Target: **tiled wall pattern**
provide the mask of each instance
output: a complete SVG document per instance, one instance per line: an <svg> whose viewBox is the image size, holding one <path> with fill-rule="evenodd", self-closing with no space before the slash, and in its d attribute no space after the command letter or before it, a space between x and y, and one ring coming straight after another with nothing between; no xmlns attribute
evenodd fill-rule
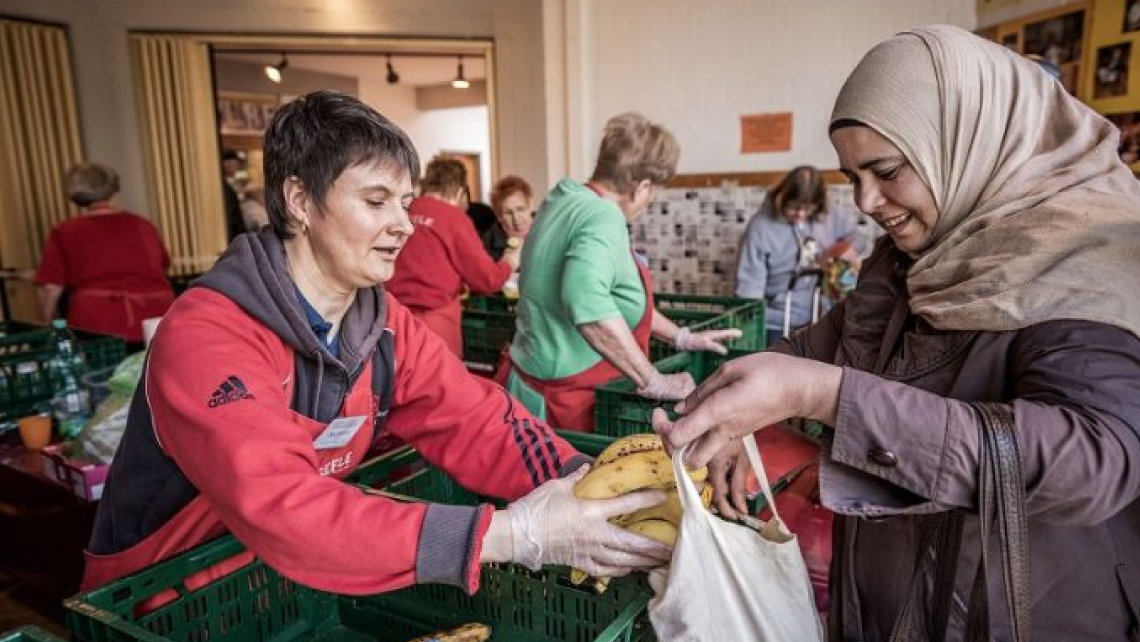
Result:
<svg viewBox="0 0 1140 642"><path fill-rule="evenodd" d="M647 258L654 278L654 290L660 292L717 296L732 296L740 239L750 218L758 211L766 195L766 187L729 185L713 188L673 188L660 192L646 214L630 227L633 247ZM848 217L860 224L858 228L865 238L864 246L869 248L879 229L858 211L854 205L851 185L832 185L827 188L831 215Z"/></svg>

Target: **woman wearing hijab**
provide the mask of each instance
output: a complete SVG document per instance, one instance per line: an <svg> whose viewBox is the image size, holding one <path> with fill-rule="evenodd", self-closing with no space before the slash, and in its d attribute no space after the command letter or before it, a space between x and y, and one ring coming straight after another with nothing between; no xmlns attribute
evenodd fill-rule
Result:
<svg viewBox="0 0 1140 642"><path fill-rule="evenodd" d="M685 447L689 465L711 462L717 504L728 516L743 508L739 437L789 417L812 417L835 427L822 452L820 486L823 503L838 513L831 587L830 635L841 640L1118 640L1135 639L1140 593L1140 439L1140 300L1129 294L1140 262L1140 186L1115 154L1117 139L1111 124L1074 99L1036 64L957 28L936 25L903 33L879 44L864 57L839 94L831 120L831 136L843 171L854 183L856 204L888 232L867 261L855 292L818 323L768 353L749 356L726 365L678 406L685 416L672 424L660 413L654 421L673 447ZM1007 417L1007 444L1017 447L1022 482L1002 488L1011 495L1023 489L1026 541L1012 550L998 550L1003 537L980 538L978 513L994 494L979 479L983 458L998 450L988 444L993 415ZM982 544L989 544L989 577L975 584ZM1006 561L1023 584L998 578Z"/></svg>

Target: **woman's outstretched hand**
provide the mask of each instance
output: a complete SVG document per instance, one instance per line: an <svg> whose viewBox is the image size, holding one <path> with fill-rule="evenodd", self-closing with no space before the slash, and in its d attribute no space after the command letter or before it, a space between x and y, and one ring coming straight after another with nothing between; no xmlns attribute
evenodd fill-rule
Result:
<svg viewBox="0 0 1140 642"><path fill-rule="evenodd" d="M842 368L816 361L769 352L764 352L733 360L723 365L675 407L684 416L671 423L663 411L654 411L653 426L671 449L692 443L686 455L686 464L691 467L703 467L726 447L758 429L794 417L803 417L834 425L839 389L842 378Z"/></svg>

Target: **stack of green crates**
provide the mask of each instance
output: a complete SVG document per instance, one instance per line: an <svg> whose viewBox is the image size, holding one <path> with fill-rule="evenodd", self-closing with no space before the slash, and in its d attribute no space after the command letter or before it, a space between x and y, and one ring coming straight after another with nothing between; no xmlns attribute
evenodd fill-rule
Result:
<svg viewBox="0 0 1140 642"><path fill-rule="evenodd" d="M656 294L655 299L657 310L678 325L689 327L692 331L737 328L743 332L742 337L726 344L731 348L746 351L762 351L765 347L765 305L763 300L676 294ZM502 350L512 341L515 330L515 308L518 301L501 295L481 296L471 295L463 301L462 330L464 345L464 360L473 371L492 372L499 361ZM650 346L650 359L655 362L677 353L669 344L654 340Z"/></svg>
<svg viewBox="0 0 1140 642"><path fill-rule="evenodd" d="M510 299L500 295L482 296L472 295L464 299L461 324L464 347L464 361L471 370L486 373L493 372L498 363L503 349L512 341L515 331L515 305L518 299Z"/></svg>
<svg viewBox="0 0 1140 642"><path fill-rule="evenodd" d="M677 294L656 294L655 299L657 310L676 324L695 332L707 330L738 328L743 332L741 337L725 344L732 349L755 352L764 350L766 346L766 309L764 300ZM676 350L669 344L654 340L650 346L650 360L656 362L676 354Z"/></svg>
<svg viewBox="0 0 1140 642"><path fill-rule="evenodd" d="M552 568L534 572L514 564L491 564L483 566L479 592L472 597L454 586L418 585L389 593L362 597L336 595L304 587L284 578L258 560L232 574L192 591L183 584L183 579L243 551L243 547L231 536L226 536L65 602L72 639L84 642L132 641L227 642L291 642L299 640L323 642L401 642L473 621L491 626L494 640L517 642L652 642L656 640L645 609L651 594L643 582L629 578L615 580L608 591L599 595L590 588L571 586L566 568ZM457 487L436 469L425 467L389 488L406 496L472 504L478 499ZM419 456L406 446L366 465L352 480L370 485ZM180 594L174 601L144 615L135 614L136 605L169 588ZM590 435L572 437L577 448L597 454L609 440Z"/></svg>
<svg viewBox="0 0 1140 642"><path fill-rule="evenodd" d="M52 392L49 374L49 363L53 353L51 329L17 322L0 322L0 424L33 412L51 397ZM119 338L78 331L74 331L89 369L96 370L116 366L126 355L126 343Z"/></svg>
<svg viewBox="0 0 1140 642"><path fill-rule="evenodd" d="M635 383L624 377L596 387L595 392L595 434L617 437L644 432L652 432L651 421L652 409L659 407L671 408L672 404L644 398L637 394ZM749 354L751 351L731 350L724 356L708 352L683 352L653 364L660 372L669 374L688 372L698 384L708 377L725 361Z"/></svg>

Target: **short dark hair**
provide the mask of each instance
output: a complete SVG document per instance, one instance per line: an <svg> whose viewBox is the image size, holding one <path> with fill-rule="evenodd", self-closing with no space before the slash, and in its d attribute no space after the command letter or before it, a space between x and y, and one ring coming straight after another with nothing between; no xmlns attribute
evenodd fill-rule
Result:
<svg viewBox="0 0 1140 642"><path fill-rule="evenodd" d="M266 131L263 144L266 206L273 231L282 239L292 238L295 233L285 203L283 186L290 177L297 177L319 208L323 208L325 198L330 187L346 168L370 161L386 164L406 173L414 181L418 178L420 162L414 146L403 130L370 107L354 97L334 91L322 90L304 95L278 109Z"/></svg>
<svg viewBox="0 0 1140 642"><path fill-rule="evenodd" d="M812 211L809 217L813 219L820 219L826 212L826 187L819 171L815 167L804 165L792 169L771 192L770 201L772 205L770 215L776 220L781 220L783 216L782 209L789 204L808 204L812 206Z"/></svg>

